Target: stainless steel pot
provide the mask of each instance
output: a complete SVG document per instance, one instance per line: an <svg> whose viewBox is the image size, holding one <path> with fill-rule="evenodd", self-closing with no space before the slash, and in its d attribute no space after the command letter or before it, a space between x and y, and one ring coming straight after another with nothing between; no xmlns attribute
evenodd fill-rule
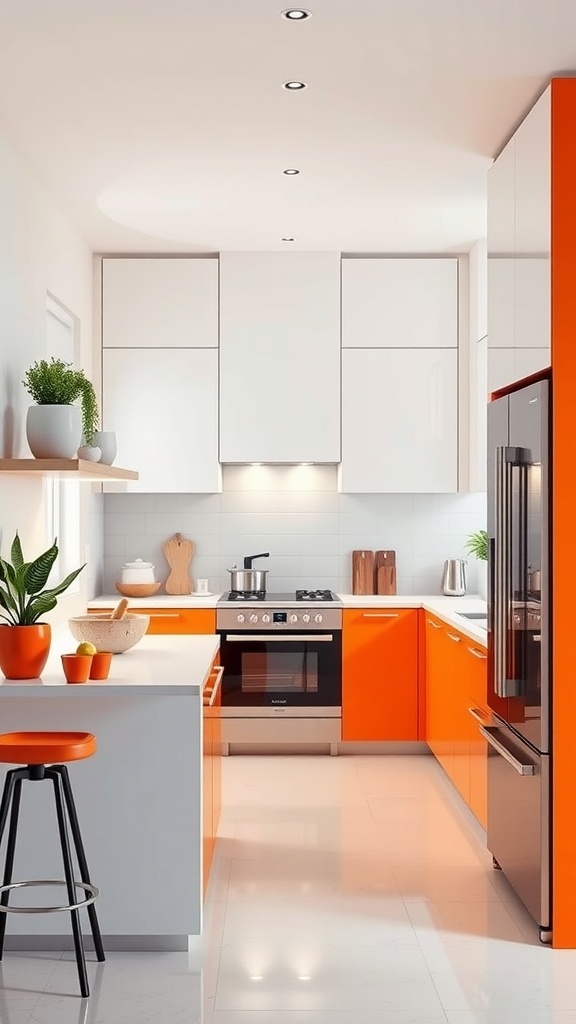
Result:
<svg viewBox="0 0 576 1024"><path fill-rule="evenodd" d="M267 591L266 580L269 571L256 570L252 569L252 563L254 559L264 557L269 557L269 553L261 553L254 555L248 556L244 558L244 569L240 570L235 567L229 570L230 576L230 587L231 591L250 592Z"/></svg>

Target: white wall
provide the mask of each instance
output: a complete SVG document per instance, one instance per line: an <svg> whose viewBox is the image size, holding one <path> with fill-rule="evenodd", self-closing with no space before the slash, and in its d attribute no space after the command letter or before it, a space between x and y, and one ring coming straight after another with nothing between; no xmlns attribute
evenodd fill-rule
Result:
<svg viewBox="0 0 576 1024"><path fill-rule="evenodd" d="M21 383L24 371L35 359L46 358L46 298L49 291L80 320L81 364L89 377L92 370L92 257L88 246L4 137L0 135L0 457L30 457L25 435L25 418L29 400ZM42 479L1 476L0 481L0 541L3 554L7 554L16 529L20 532L26 558L32 559L44 550L53 539L46 537ZM63 618L85 604L88 582L83 572L81 594L75 599L63 597L51 620ZM90 485L86 485L82 501L82 549L88 544L88 512L91 502Z"/></svg>
<svg viewBox="0 0 576 1024"><path fill-rule="evenodd" d="M104 496L104 592L112 593L124 561L140 557L154 562L158 580L166 580L168 569L161 545L177 531L194 541L197 549L191 567L192 577L208 577L211 591L229 590L228 567L241 566L244 555L270 550L270 558L257 564L269 570L268 591L289 591L301 586L328 587L341 592L351 591L351 551L358 548L397 550L399 593L439 593L444 558L465 557L464 542L468 534L486 526L486 494L339 495L336 488L336 466L225 466L223 476L223 494L202 495L168 495L112 494ZM471 559L469 593L476 590L476 562Z"/></svg>

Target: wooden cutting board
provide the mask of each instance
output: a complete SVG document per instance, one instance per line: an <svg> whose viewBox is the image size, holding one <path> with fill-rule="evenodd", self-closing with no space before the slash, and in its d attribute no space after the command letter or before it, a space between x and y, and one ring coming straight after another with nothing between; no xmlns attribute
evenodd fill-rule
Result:
<svg viewBox="0 0 576 1024"><path fill-rule="evenodd" d="M193 542L182 537L181 533L177 533L164 544L163 548L165 556L171 570L165 585L166 593L173 595L184 595L192 593L192 582L188 570L196 547Z"/></svg>
<svg viewBox="0 0 576 1024"><path fill-rule="evenodd" d="M356 595L374 595L374 552L370 550L356 550L352 552L352 592Z"/></svg>
<svg viewBox="0 0 576 1024"><path fill-rule="evenodd" d="M396 577L396 554L394 550L380 550L375 552L375 563L376 593L379 595L395 595L397 592Z"/></svg>

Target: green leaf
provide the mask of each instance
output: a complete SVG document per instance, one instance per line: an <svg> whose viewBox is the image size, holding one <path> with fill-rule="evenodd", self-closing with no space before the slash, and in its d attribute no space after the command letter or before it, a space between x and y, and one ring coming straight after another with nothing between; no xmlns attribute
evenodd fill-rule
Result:
<svg viewBox="0 0 576 1024"><path fill-rule="evenodd" d="M21 544L17 531L11 547L11 555L12 563L16 571L24 564L24 560L22 552Z"/></svg>
<svg viewBox="0 0 576 1024"><path fill-rule="evenodd" d="M37 621L39 617L45 614L57 606L57 597L52 597L46 592L30 601L25 610L25 622L22 624L30 625Z"/></svg>
<svg viewBox="0 0 576 1024"><path fill-rule="evenodd" d="M0 559L0 565L2 569L2 580L9 586L16 588L16 574L12 565L8 562L1 558Z"/></svg>
<svg viewBox="0 0 576 1024"><path fill-rule="evenodd" d="M18 606L15 599L9 591L4 589L0 588L0 603L6 610L10 610L18 613Z"/></svg>
<svg viewBox="0 0 576 1024"><path fill-rule="evenodd" d="M24 585L26 593L31 594L38 594L46 584L50 572L58 554L58 549L56 541L51 547L28 566L24 579Z"/></svg>
<svg viewBox="0 0 576 1024"><path fill-rule="evenodd" d="M48 598L56 597L65 591L84 568L86 563L69 574L62 582L55 587L45 591L39 597L50 597ZM33 599L28 603L28 607L33 603Z"/></svg>

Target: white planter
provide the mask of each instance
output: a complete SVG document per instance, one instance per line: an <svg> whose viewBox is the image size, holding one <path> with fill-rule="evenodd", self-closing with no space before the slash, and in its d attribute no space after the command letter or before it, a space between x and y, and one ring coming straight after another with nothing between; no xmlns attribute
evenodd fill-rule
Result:
<svg viewBox="0 0 576 1024"><path fill-rule="evenodd" d="M117 441L116 432L112 431L97 431L94 435L94 444L98 446L101 450L101 456L100 461L106 465L112 465L117 455Z"/></svg>
<svg viewBox="0 0 576 1024"><path fill-rule="evenodd" d="M99 462L101 461L101 450L99 446L91 445L83 445L79 447L77 452L78 458L86 461Z"/></svg>
<svg viewBox="0 0 576 1024"><path fill-rule="evenodd" d="M26 433L29 446L34 458L45 459L74 458L81 442L82 432L81 407L72 405L34 405L28 408L26 424Z"/></svg>
<svg viewBox="0 0 576 1024"><path fill-rule="evenodd" d="M479 596L484 600L487 600L487 566L488 564L486 560L477 560L477 588Z"/></svg>

